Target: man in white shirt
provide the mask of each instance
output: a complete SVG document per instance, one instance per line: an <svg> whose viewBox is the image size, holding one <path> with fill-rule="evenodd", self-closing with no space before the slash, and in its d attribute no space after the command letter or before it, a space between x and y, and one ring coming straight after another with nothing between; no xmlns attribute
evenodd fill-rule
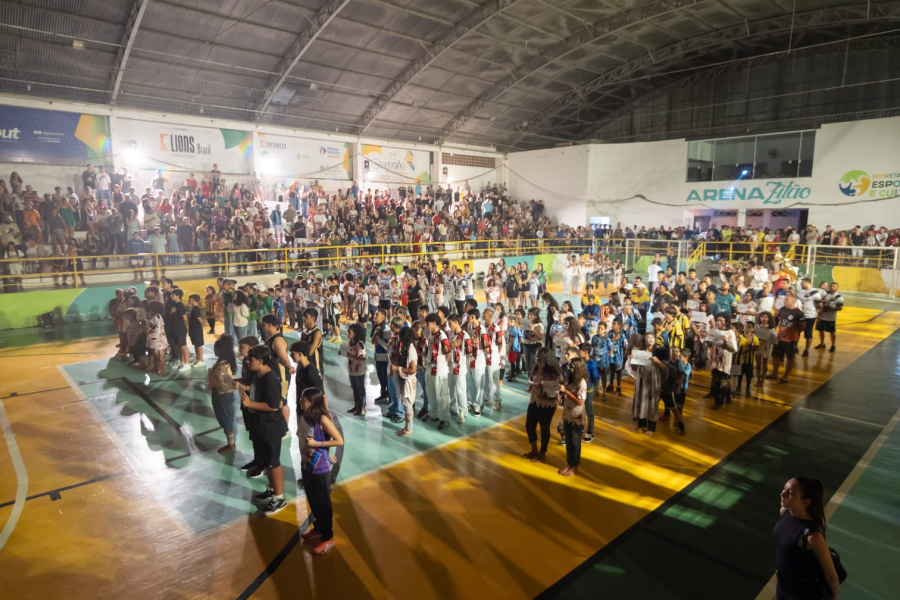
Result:
<svg viewBox="0 0 900 600"><path fill-rule="evenodd" d="M808 357L809 353L809 349L812 343L814 329L819 307L823 299L823 297L820 290L812 287L811 281L809 277L804 277L800 279L801 288L797 294L800 303L804 318L805 326L804 339L805 337L805 348L801 357Z"/></svg>
<svg viewBox="0 0 900 600"><path fill-rule="evenodd" d="M648 268L648 282L650 282L651 288L651 295L654 291L659 281L658 275L663 269L659 264L659 260L655 257L651 264Z"/></svg>
<svg viewBox="0 0 900 600"><path fill-rule="evenodd" d="M764 265L760 263L753 268L752 273L753 278L751 282L751 288L758 291L762 289L765 283L770 280L769 272Z"/></svg>
<svg viewBox="0 0 900 600"><path fill-rule="evenodd" d="M100 166L96 177L97 189L97 195L100 205L106 204L107 206L110 205L110 190L111 180L109 175L106 171L104 166Z"/></svg>

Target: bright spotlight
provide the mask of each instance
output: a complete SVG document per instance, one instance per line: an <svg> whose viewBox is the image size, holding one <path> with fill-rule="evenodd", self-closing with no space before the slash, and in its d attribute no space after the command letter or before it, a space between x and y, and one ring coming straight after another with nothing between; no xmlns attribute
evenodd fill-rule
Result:
<svg viewBox="0 0 900 600"><path fill-rule="evenodd" d="M748 174L748 170L744 169L745 170L742 170L741 174L745 176Z"/></svg>
<svg viewBox="0 0 900 600"><path fill-rule="evenodd" d="M452 184L453 180L451 177L447 177L446 180L447 185Z"/></svg>

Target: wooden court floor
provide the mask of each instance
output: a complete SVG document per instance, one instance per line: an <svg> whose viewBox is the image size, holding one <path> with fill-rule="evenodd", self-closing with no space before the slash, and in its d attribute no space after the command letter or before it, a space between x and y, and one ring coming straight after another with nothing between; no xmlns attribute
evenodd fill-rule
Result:
<svg viewBox="0 0 900 600"><path fill-rule="evenodd" d="M342 418L347 447L341 478L332 493L335 509L336 547L325 556L314 558L296 536L308 517L305 500L294 484L286 487L291 506L271 519L256 515L249 498L264 485L239 474L248 447L242 433L237 457L223 457L214 450L224 442L202 387L203 369L152 379L110 360L117 343L106 324L74 326L55 333L18 332L0 339L0 397L6 444L0 444L0 543L0 597L22 599L59 597L80 598L532 598L541 593L714 466L808 395L900 327L900 313L851 307L842 312L838 353L813 351L808 359L799 359L790 385L767 384L763 391L739 397L721 412L710 409L708 372L694 374L686 411L687 436L680 437L663 421L655 438L631 434L630 381L623 381L624 395L596 403L596 440L584 446L580 477L562 478L555 473L565 460L564 447L552 443L546 464L533 464L519 457L526 450L524 381L503 387L504 409L441 432L417 422L414 437L398 439L373 404L365 421ZM326 386L333 407L340 416L352 402L343 362L332 345L327 349ZM285 441L285 453L298 466L296 436ZM702 527L704 514L683 515Z"/></svg>

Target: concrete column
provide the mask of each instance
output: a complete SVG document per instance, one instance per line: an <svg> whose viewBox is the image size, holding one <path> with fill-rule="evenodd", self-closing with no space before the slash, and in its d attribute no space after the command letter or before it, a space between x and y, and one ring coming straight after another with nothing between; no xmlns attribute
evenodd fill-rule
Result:
<svg viewBox="0 0 900 600"><path fill-rule="evenodd" d="M747 213L746 209L739 209L737 213L737 227L744 228L746 224L746 217Z"/></svg>

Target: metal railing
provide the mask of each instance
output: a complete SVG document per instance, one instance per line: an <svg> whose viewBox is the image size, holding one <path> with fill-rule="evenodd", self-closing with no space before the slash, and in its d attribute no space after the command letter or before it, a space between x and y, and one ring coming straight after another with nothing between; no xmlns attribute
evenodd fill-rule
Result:
<svg viewBox="0 0 900 600"><path fill-rule="evenodd" d="M341 263L352 263L368 259L378 264L405 263L426 258L455 261L489 258L510 258L543 254L589 254L604 249L602 244L595 245L593 240L554 239L499 240L478 240L333 246L311 245L268 249L264 248L199 251L176 253L152 253L79 256L75 257L58 255L51 256L0 260L0 282L7 291L14 291L11 286L28 283L28 289L52 286L67 286L71 277L73 287L122 283L167 277L232 277L254 273L282 273L339 268Z"/></svg>

